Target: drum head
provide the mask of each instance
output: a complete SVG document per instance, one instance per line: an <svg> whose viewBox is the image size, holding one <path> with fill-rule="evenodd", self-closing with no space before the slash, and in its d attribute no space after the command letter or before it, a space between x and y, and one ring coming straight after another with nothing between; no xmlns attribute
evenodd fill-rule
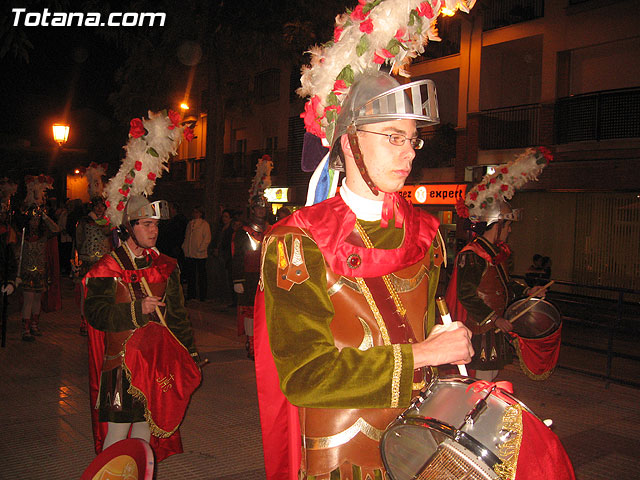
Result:
<svg viewBox="0 0 640 480"><path fill-rule="evenodd" d="M532 298L528 299L521 299L514 302L508 307L505 313L505 319L511 319L527 308L533 305L529 310L513 322L513 330L521 337L530 339L543 338L548 336L557 330L561 323L561 315L557 308L552 304L544 299Z"/></svg>

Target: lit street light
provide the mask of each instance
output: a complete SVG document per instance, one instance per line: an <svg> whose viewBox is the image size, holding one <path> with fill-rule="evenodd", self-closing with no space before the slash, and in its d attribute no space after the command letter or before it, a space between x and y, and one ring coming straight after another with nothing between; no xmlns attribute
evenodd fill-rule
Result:
<svg viewBox="0 0 640 480"><path fill-rule="evenodd" d="M52 128L54 141L56 141L61 148L67 141L70 129L69 125L59 124L55 123Z"/></svg>

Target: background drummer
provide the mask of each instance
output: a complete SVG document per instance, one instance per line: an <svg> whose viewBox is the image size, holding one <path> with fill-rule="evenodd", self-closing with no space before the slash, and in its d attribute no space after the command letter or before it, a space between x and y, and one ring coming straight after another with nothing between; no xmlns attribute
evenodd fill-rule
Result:
<svg viewBox="0 0 640 480"><path fill-rule="evenodd" d="M509 268L511 251L507 242L513 222L519 220L521 209L513 210L505 198L505 192L512 194L518 186L525 183L521 178L535 178L546 165L546 149L532 150L515 160L514 164L505 167L493 176L487 177L469 191L465 200L457 206L459 216L469 218L468 227L474 236L473 240L462 249L456 258L454 270L447 289L446 299L454 319L461 321L473 332L472 343L475 352L469 367L469 375L482 380L492 381L503 367L512 362L513 354L508 333L513 330L512 324L503 316L507 305L516 298L529 295L544 296L547 289L543 286L528 288L510 279ZM525 177L519 173L515 177L515 184L510 183L509 169L518 172L524 169L530 177ZM488 197L492 201L483 201ZM500 182L495 176L500 175Z"/></svg>

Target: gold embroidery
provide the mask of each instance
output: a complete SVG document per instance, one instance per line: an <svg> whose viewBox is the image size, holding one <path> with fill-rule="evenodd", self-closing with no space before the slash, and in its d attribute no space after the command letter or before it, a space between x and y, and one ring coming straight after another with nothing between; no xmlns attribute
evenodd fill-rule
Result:
<svg viewBox="0 0 640 480"><path fill-rule="evenodd" d="M401 348L399 344L395 344L391 347L393 348L394 362L394 367L392 377L392 392L391 407L398 407L399 403L400 389L400 382L402 370L402 357Z"/></svg>
<svg viewBox="0 0 640 480"><path fill-rule="evenodd" d="M303 261L302 259L301 244L300 238L295 238L293 242L293 251L291 259L291 263L295 266L299 266L302 265Z"/></svg>
<svg viewBox="0 0 640 480"><path fill-rule="evenodd" d="M161 378L159 376L156 380L156 381L160 386L162 391L165 393L174 387L172 383L175 378L173 374L169 374L168 376L165 376Z"/></svg>
<svg viewBox="0 0 640 480"><path fill-rule="evenodd" d="M361 343L357 348L361 351L367 350L373 346L373 339L372 332L366 321L361 318L362 317L357 317L361 323L364 331L364 337Z"/></svg>
<svg viewBox="0 0 640 480"><path fill-rule="evenodd" d="M357 283L345 277L341 276L327 291L329 296L333 296L335 294L340 291L343 286L346 286L358 293L361 293L360 289Z"/></svg>
<svg viewBox="0 0 640 480"><path fill-rule="evenodd" d="M411 291L418 287L426 275L428 279L428 271L425 265L421 265L420 269L415 276L407 279L401 278L392 273L389 275L391 284L398 293L406 293Z"/></svg>
<svg viewBox="0 0 640 480"><path fill-rule="evenodd" d="M135 302L131 301L130 306L132 322L136 328L140 328L140 324L137 321L137 319L135 311Z"/></svg>
<svg viewBox="0 0 640 480"><path fill-rule="evenodd" d="M331 448L346 444L360 432L372 440L379 442L381 439L384 431L373 426L360 417L355 423L343 431L330 436L322 437L313 437L303 436L302 440L305 448L309 450L318 450Z"/></svg>
<svg viewBox="0 0 640 480"><path fill-rule="evenodd" d="M517 402L505 409L502 420L502 427L499 433L501 439L506 440L498 446L499 456L503 462L493 466L495 471L499 476L501 480L514 480L516 475L517 465L521 444L523 431L522 420L522 407Z"/></svg>
<svg viewBox="0 0 640 480"><path fill-rule="evenodd" d="M278 260L279 268L282 270L286 268L287 268L288 264L287 256L283 240L279 240L277 248L278 248Z"/></svg>
<svg viewBox="0 0 640 480"><path fill-rule="evenodd" d="M391 341L385 324L381 314L369 289L363 278L357 277L356 281L371 310L378 325L383 341L384 345L391 345Z"/></svg>

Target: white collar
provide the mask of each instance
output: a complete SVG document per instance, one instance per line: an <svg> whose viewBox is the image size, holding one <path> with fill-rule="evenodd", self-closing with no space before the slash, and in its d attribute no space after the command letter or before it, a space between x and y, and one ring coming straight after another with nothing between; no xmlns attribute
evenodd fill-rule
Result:
<svg viewBox="0 0 640 480"><path fill-rule="evenodd" d="M356 215L358 219L366 221L377 221L381 219L382 215L383 200L373 200L362 197L353 192L347 187L345 178L342 183L339 193L343 200L347 205Z"/></svg>

